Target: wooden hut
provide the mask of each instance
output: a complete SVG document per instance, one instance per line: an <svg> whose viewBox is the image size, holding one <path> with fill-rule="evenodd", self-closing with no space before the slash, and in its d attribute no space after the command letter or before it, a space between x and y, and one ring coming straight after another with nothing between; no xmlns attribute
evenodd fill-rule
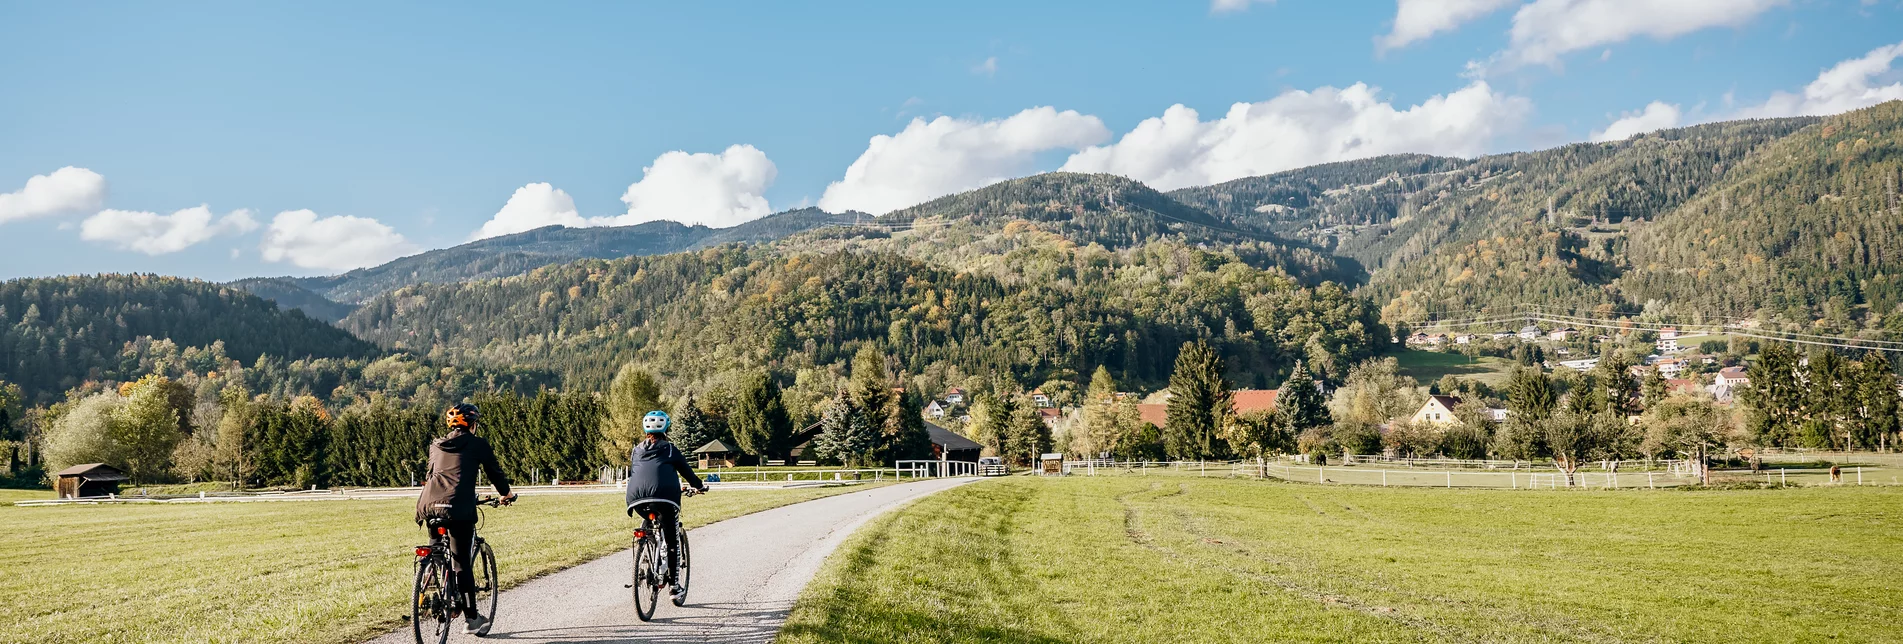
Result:
<svg viewBox="0 0 1903 644"><path fill-rule="evenodd" d="M730 468L736 466L736 457L740 454L738 449L728 445L720 440L716 439L694 450L699 459L699 468L706 469L717 467Z"/></svg>
<svg viewBox="0 0 1903 644"><path fill-rule="evenodd" d="M982 445L938 425L927 422L926 427L933 445L933 457L938 460L973 462L977 462L983 449Z"/></svg>
<svg viewBox="0 0 1903 644"><path fill-rule="evenodd" d="M103 463L92 463L73 466L56 473L56 495L58 499L105 496L118 493L121 482L129 480L128 476L121 470Z"/></svg>

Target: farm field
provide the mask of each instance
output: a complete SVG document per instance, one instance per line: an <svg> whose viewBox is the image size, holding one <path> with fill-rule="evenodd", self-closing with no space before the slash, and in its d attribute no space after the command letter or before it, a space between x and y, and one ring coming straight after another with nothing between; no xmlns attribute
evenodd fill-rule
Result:
<svg viewBox="0 0 1903 644"><path fill-rule="evenodd" d="M1406 349L1395 354L1401 375L1412 377L1423 386L1429 385L1446 375L1477 380L1494 387L1503 384L1510 375L1514 365L1510 360L1489 356L1473 358L1457 353Z"/></svg>
<svg viewBox="0 0 1903 644"><path fill-rule="evenodd" d="M1893 641L1903 613L1903 553L1894 548L1903 520L1903 487L1716 491L1554 491L1390 489L1155 475L1053 478L1014 477L950 490L867 524L834 555L797 605L781 639L791 642L1402 641Z"/></svg>
<svg viewBox="0 0 1903 644"><path fill-rule="evenodd" d="M356 642L401 624L410 584L410 549L427 538L412 522L414 500L38 507L0 507L0 594L0 642ZM488 510L483 533L496 549L503 584L507 586L626 548L631 521L623 513L622 496L617 493L524 496L517 506ZM722 490L687 501L683 519L690 527L800 501L864 489L864 486L779 490Z"/></svg>

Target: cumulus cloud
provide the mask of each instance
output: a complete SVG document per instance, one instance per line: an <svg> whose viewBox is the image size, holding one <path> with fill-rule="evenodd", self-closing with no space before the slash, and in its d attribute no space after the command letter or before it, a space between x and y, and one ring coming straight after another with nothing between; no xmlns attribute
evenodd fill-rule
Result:
<svg viewBox="0 0 1903 644"><path fill-rule="evenodd" d="M1595 142L1603 142L1624 140L1634 135L1678 126L1681 118L1681 110L1677 105L1654 101L1638 112L1627 112L1603 130L1592 133L1591 140Z"/></svg>
<svg viewBox="0 0 1903 644"><path fill-rule="evenodd" d="M88 169L68 166L59 169L47 175L36 175L30 178L20 190L0 194L0 225L10 220L23 219L67 212L73 212L97 209L103 204L106 190L106 182L103 176Z"/></svg>
<svg viewBox="0 0 1903 644"><path fill-rule="evenodd" d="M818 205L831 213L852 210L881 214L956 192L977 188L1030 172L1037 153L1053 150L1075 150L1106 141L1111 134L1098 117L1037 106L1007 118L982 121L941 116L930 121L916 117L899 134L873 136L866 151L848 167L842 180L829 184Z"/></svg>
<svg viewBox="0 0 1903 644"><path fill-rule="evenodd" d="M1258 3L1272 4L1275 0L1212 0L1210 11L1216 13L1237 12L1247 9L1251 4Z"/></svg>
<svg viewBox="0 0 1903 644"><path fill-rule="evenodd" d="M581 227L589 225L579 214L572 198L565 192L547 183L532 183L517 189L501 209L477 231L471 236L473 240L523 232L551 225L561 225L571 227Z"/></svg>
<svg viewBox="0 0 1903 644"><path fill-rule="evenodd" d="M373 219L350 216L321 217L307 209L278 213L266 231L260 249L262 258L268 262L289 262L299 267L340 271L379 264L421 250L392 228Z"/></svg>
<svg viewBox="0 0 1903 644"><path fill-rule="evenodd" d="M734 145L719 154L676 151L664 153L643 170L643 178L628 187L622 198L629 210L621 216L590 219L592 225L631 225L649 221L669 220L691 225L698 224L716 228L733 226L770 214L770 207L763 193L777 178L777 167L764 153L750 145Z"/></svg>
<svg viewBox="0 0 1903 644"><path fill-rule="evenodd" d="M1129 177L1163 190L1220 182L1316 164L1403 152L1471 156L1486 152L1495 138L1518 130L1532 108L1530 101L1501 93L1478 81L1462 89L1402 110L1378 98L1376 89L1360 83L1344 88L1323 87L1312 91L1291 91L1264 102L1234 104L1222 118L1204 122L1195 110L1179 104L1167 109L1162 116L1146 119L1114 144L1088 148L1073 155L1061 169L1084 172L1105 172Z"/></svg>
<svg viewBox="0 0 1903 644"><path fill-rule="evenodd" d="M1384 50L1400 48L1417 41L1426 39L1435 34L1455 29L1461 25L1515 3L1520 0L1398 0L1398 5L1391 33L1376 39L1379 48Z"/></svg>
<svg viewBox="0 0 1903 644"><path fill-rule="evenodd" d="M1515 12L1510 33L1510 45L1501 60L1509 66L1526 65L1557 65L1562 54L1621 42L1636 36L1647 36L1662 40L1711 27L1743 25L1765 11L1789 1L1780 0L1535 0Z"/></svg>
<svg viewBox="0 0 1903 644"><path fill-rule="evenodd" d="M242 234L256 229L259 225L248 210L236 210L216 219L207 205L180 210L168 215L142 211L104 210L84 220L81 225L81 238L90 241L103 242L121 249L137 251L150 255L161 255L179 251L222 234Z"/></svg>
<svg viewBox="0 0 1903 644"><path fill-rule="evenodd" d="M991 77L995 75L998 69L998 59L995 55L987 58L979 64L973 66L971 71L975 74Z"/></svg>
<svg viewBox="0 0 1903 644"><path fill-rule="evenodd" d="M1776 92L1763 104L1739 110L1735 118L1761 118L1832 114L1861 108L1892 100L1903 99L1903 74L1893 72L1892 63L1903 54L1903 42L1875 49L1862 57L1843 61L1824 71L1798 93Z"/></svg>
<svg viewBox="0 0 1903 644"><path fill-rule="evenodd" d="M1678 105L1655 101L1637 113L1627 112L1605 129L1592 134L1593 141L1621 140L1634 134L1699 122L1739 119L1829 115L1859 109L1894 100L1903 100L1903 70L1892 69L1896 59L1903 56L1903 42L1877 48L1861 57L1842 61L1820 73L1818 77L1797 92L1776 91L1763 103L1741 107L1688 120ZM1728 109L1735 103L1735 98L1727 92L1724 103Z"/></svg>

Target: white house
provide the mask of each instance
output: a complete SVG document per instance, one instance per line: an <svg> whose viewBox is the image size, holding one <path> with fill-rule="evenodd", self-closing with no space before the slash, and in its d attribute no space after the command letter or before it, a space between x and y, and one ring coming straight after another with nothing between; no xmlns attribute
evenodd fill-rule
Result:
<svg viewBox="0 0 1903 644"><path fill-rule="evenodd" d="M933 418L943 418L951 406L943 401L934 399L927 404L924 409L925 413Z"/></svg>
<svg viewBox="0 0 1903 644"><path fill-rule="evenodd" d="M1509 414L1509 410L1504 408L1487 408L1486 413L1488 418L1496 422L1504 422Z"/></svg>
<svg viewBox="0 0 1903 644"><path fill-rule="evenodd" d="M1675 327L1665 327L1659 331L1655 349L1662 354L1675 352L1679 350L1678 341L1679 336L1678 331Z"/></svg>
<svg viewBox="0 0 1903 644"><path fill-rule="evenodd" d="M1739 387L1750 384L1746 368L1741 366L1725 367L1719 371L1714 380L1714 384L1730 388Z"/></svg>
<svg viewBox="0 0 1903 644"><path fill-rule="evenodd" d="M1578 333L1577 330L1569 327L1552 330L1549 334L1549 339L1556 341L1569 341L1574 335Z"/></svg>
<svg viewBox="0 0 1903 644"><path fill-rule="evenodd" d="M1686 361L1681 359L1665 359L1657 362L1654 366L1662 377L1666 379L1673 379L1677 378L1686 366Z"/></svg>
<svg viewBox="0 0 1903 644"><path fill-rule="evenodd" d="M1454 340L1456 344L1464 345L1469 344L1472 342L1475 336L1472 334L1462 334L1455 336Z"/></svg>
<svg viewBox="0 0 1903 644"><path fill-rule="evenodd" d="M1600 359L1595 357L1582 359L1561 361L1556 364L1559 366L1570 368L1580 372L1588 372L1597 367Z"/></svg>
<svg viewBox="0 0 1903 644"><path fill-rule="evenodd" d="M966 391L957 387L952 387L944 394L944 400L948 403L955 405L965 404Z"/></svg>
<svg viewBox="0 0 1903 644"><path fill-rule="evenodd" d="M1429 397L1420 410L1411 418L1411 422L1418 424L1448 424L1458 422L1452 410L1460 404L1460 398L1454 396L1436 395Z"/></svg>
<svg viewBox="0 0 1903 644"><path fill-rule="evenodd" d="M1048 395L1041 391L1041 388L1035 389L1031 392L1031 400L1037 407L1042 408L1051 407L1051 401Z"/></svg>
<svg viewBox="0 0 1903 644"><path fill-rule="evenodd" d="M1536 340L1543 334L1537 325L1527 325L1520 330L1518 334L1520 340L1530 342Z"/></svg>

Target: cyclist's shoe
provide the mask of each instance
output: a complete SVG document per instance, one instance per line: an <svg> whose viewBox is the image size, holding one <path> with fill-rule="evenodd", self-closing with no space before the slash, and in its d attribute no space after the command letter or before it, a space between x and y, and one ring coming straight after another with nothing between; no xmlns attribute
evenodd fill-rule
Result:
<svg viewBox="0 0 1903 644"><path fill-rule="evenodd" d="M687 592L687 588L677 586L672 589L672 599L675 606L681 606L684 604Z"/></svg>
<svg viewBox="0 0 1903 644"><path fill-rule="evenodd" d="M491 622L483 617L478 613L471 611L465 618L464 634L474 634L472 635L484 636L488 634L491 626Z"/></svg>

